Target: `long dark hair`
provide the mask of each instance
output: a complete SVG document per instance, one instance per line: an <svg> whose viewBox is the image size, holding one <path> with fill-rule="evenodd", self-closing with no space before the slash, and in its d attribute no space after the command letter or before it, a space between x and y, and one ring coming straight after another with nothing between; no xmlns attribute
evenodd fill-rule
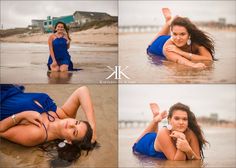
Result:
<svg viewBox="0 0 236 168"><path fill-rule="evenodd" d="M68 39L71 40L70 36L69 35L69 29L65 23L61 21L59 21L55 24L54 29L54 31L52 32L56 33L56 31L57 33L56 28L58 24L62 24L63 25L66 32L68 36Z"/></svg>
<svg viewBox="0 0 236 168"><path fill-rule="evenodd" d="M206 145L207 143L209 144L204 137L204 136L203 132L198 124L195 116L193 112L191 112L190 108L188 106L181 103L175 103L169 110L168 119L170 119L173 115L174 111L179 110L185 111L187 113L188 119L188 128L192 130L195 134L198 140L199 144L201 158L204 158L203 149Z"/></svg>
<svg viewBox="0 0 236 168"><path fill-rule="evenodd" d="M64 142L60 140L56 140L48 144L47 144L40 146L40 148L47 152L54 158L52 161L55 166L56 161L57 162L60 162L61 165L63 163L62 161L66 161L68 162L66 163L72 163L72 162L77 160L82 154L82 151L86 151L86 156L88 155L89 151L94 150L92 149L97 148L101 146L95 141L96 142L92 143L91 142L93 131L90 125L87 121L80 121L86 124L87 128L86 134L82 140L76 140L72 141L72 144L64 143L66 144L62 147L60 147L59 143ZM52 152L50 151L56 148L55 147L56 145L57 152L57 156L53 156ZM62 160L61 162L59 159L61 159Z"/></svg>
<svg viewBox="0 0 236 168"><path fill-rule="evenodd" d="M173 30L173 26L178 25L178 26L182 26L186 28L191 38L191 40L192 42L205 47L210 53L213 59L214 60L215 60L214 56L215 52L214 43L213 39L208 35L207 35L208 33L201 31L203 30L198 29L196 25L191 22L188 18L184 17L176 17L172 22L170 26L171 28L171 30Z"/></svg>

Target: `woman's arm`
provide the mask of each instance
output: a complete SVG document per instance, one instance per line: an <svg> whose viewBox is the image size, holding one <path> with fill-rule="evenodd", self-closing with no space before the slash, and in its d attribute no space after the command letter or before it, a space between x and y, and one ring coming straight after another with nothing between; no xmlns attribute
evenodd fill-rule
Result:
<svg viewBox="0 0 236 168"><path fill-rule="evenodd" d="M4 132L10 128L14 127L16 125L22 121L22 120L26 120L39 127L41 127L42 121L41 115L37 112L33 111L25 111L14 115L14 117L12 116L9 117L4 119L5 120L0 121L0 132Z"/></svg>
<svg viewBox="0 0 236 168"><path fill-rule="evenodd" d="M155 142L154 144L155 150L159 151L160 150L164 153L168 160L186 160L186 156L185 153L180 150L176 148L174 143L170 136L169 131L168 132L167 128L162 128L164 129L159 130L157 138L156 137Z"/></svg>
<svg viewBox="0 0 236 168"><path fill-rule="evenodd" d="M57 64L55 57L55 55L53 49L53 44L52 43L54 35L53 34L49 36L48 42L50 54L51 58L52 58L53 64Z"/></svg>
<svg viewBox="0 0 236 168"><path fill-rule="evenodd" d="M188 158L189 159L193 159L197 160L201 159L200 155L200 151L199 144L198 140L196 136L192 130L188 129L188 131L186 133L186 137L187 141L189 138L189 144L191 148L191 149L186 152L186 154Z"/></svg>
<svg viewBox="0 0 236 168"><path fill-rule="evenodd" d="M80 106L80 104L82 108L90 125L93 130L94 135L93 139L96 139L96 123L94 111L92 102L88 88L86 86L82 86L72 93L72 94L61 108L62 109L59 115L61 118L65 118L69 117L74 118L76 117L77 111Z"/></svg>
<svg viewBox="0 0 236 168"><path fill-rule="evenodd" d="M197 46L199 54L198 56L198 54L194 54L187 52L184 51L177 47L178 46L172 45L168 45L167 47L166 45L166 50L171 52L171 51L182 56L183 57L191 61L211 61L213 60L212 57L210 53L205 47L201 46Z"/></svg>
<svg viewBox="0 0 236 168"><path fill-rule="evenodd" d="M0 133L0 137L6 138L7 139L18 144L20 144L26 146L34 146L40 144L44 142L46 136L45 131L43 127L40 128L32 124L28 124L30 125L17 125L13 127L12 127L5 131Z"/></svg>
<svg viewBox="0 0 236 168"><path fill-rule="evenodd" d="M194 63L185 58L179 54L178 54L175 52L169 49L170 47L169 48L170 44L172 47L173 45L171 41L167 41L163 47L164 47L164 51L163 51L167 59L171 61L176 62L176 63L184 65L195 68L204 68L206 67L205 64L201 63Z"/></svg>

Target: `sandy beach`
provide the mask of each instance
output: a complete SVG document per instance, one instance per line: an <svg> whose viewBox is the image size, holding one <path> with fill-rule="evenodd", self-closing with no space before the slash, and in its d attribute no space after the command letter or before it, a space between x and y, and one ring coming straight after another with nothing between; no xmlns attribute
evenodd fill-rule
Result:
<svg viewBox="0 0 236 168"><path fill-rule="evenodd" d="M98 149L94 150L89 153L88 156L82 155L77 161L68 167L117 167L118 163L117 156L118 158L117 135L117 86L113 85L108 85L104 86L98 85L87 85L90 90L92 99L93 100L97 124L97 131L98 141L102 146ZM10 142L4 139L0 139L0 167L4 165L4 167L41 167L45 168L50 167L58 167L54 165L50 165L51 157L45 152L43 152L36 147L24 147ZM72 92L80 85L40 85L36 84L34 85L26 85L26 91L33 92L44 92L49 94L55 101L58 106L61 106ZM85 119L85 116L79 108L76 119Z"/></svg>
<svg viewBox="0 0 236 168"><path fill-rule="evenodd" d="M106 67L108 66L113 67L117 65L118 49L117 38L118 40L117 29L117 25L113 24L112 26L107 26L97 29L90 29L79 32L75 32L71 34L72 40L71 46L69 50L70 55L75 68L79 68L84 70L64 73L54 73L50 74L48 73L47 62L49 55L49 51L47 41L49 34L19 35L10 36L5 38L1 38L1 64L0 68L1 78L1 83L35 83L36 80L39 83L60 83L64 84L71 83L96 83L107 82L106 78L111 74L111 70ZM109 82L113 83L117 83L117 81L110 79Z"/></svg>
<svg viewBox="0 0 236 168"><path fill-rule="evenodd" d="M72 43L81 44L85 44L104 45L112 45L116 46L118 42L117 34L118 34L117 28L118 30L117 24L112 24L111 26L107 26L100 28L97 29L93 28L87 30L75 32L70 33L71 39L72 39ZM33 33L31 34L22 34L14 35L2 38L0 38L0 41L3 42L26 43L47 43L48 39L48 37L52 34L50 33L45 34L43 33Z"/></svg>

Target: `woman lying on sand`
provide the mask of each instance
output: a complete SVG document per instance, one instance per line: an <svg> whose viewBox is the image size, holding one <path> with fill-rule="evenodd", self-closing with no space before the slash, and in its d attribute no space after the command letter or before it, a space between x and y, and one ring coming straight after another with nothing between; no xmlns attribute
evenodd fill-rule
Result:
<svg viewBox="0 0 236 168"><path fill-rule="evenodd" d="M147 50L148 55L153 56L158 56L166 58L166 59L177 63L196 68L204 68L206 67L203 61L210 61L214 60L214 44L213 40L202 31L197 28L188 18L181 17L175 16L177 17L172 18L170 10L167 8L163 8L162 11L166 21L165 25L160 30L155 38L148 47Z"/></svg>
<svg viewBox="0 0 236 168"><path fill-rule="evenodd" d="M148 126L137 140L133 146L133 152L161 159L176 160L198 160L204 157L203 152L203 147L207 142L203 136L203 132L197 122L194 114L190 111L189 107L183 104L179 103L175 104L170 108L168 116L168 120L169 124L167 128L165 126L158 131L158 123L163 119L167 117L167 112L165 111L159 114L159 108L157 104L152 103L151 107L153 114L153 119Z"/></svg>
<svg viewBox="0 0 236 168"><path fill-rule="evenodd" d="M58 107L48 95L44 93L24 93L24 86L6 85L1 85L1 105L0 109L1 113L0 118L0 136L16 143L26 146L33 146L58 139L63 140L58 144L59 150L59 158L69 161L73 161L80 156L82 150L89 151L93 149L97 145L96 138L96 125L93 107L88 88L84 86L75 90L62 107ZM88 121L78 120L75 119L77 111L80 106L81 106L86 115Z"/></svg>

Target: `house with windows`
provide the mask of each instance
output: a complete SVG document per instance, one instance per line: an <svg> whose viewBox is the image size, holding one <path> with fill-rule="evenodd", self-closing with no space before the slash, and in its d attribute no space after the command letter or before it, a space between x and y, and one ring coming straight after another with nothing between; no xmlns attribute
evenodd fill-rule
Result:
<svg viewBox="0 0 236 168"><path fill-rule="evenodd" d="M112 16L108 15L107 13L95 12L78 11L77 11L75 13L74 11L73 17L74 15L74 19L78 26L79 27L83 26L86 23L94 21L108 20L112 19Z"/></svg>
<svg viewBox="0 0 236 168"><path fill-rule="evenodd" d="M109 20L114 18L107 13L95 12L77 11L72 14L74 15L62 16L58 17L54 17L48 16L46 20L32 20L32 25L28 26L35 29L40 29L44 32L49 33L49 32L53 32L54 27L57 22L60 21L64 22L68 27L73 28L78 28L89 22L96 21Z"/></svg>

